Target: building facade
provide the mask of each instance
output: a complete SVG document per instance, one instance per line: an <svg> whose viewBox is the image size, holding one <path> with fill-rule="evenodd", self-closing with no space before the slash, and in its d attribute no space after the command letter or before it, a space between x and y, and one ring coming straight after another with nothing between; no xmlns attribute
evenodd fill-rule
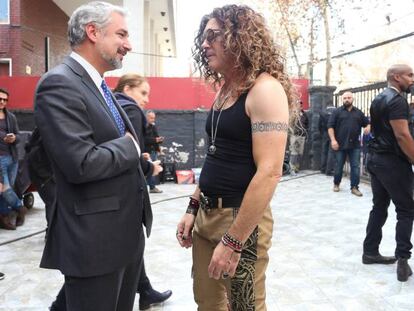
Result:
<svg viewBox="0 0 414 311"><path fill-rule="evenodd" d="M62 61L63 57L69 53L70 49L67 40L67 24L69 17L77 7L90 1L80 0L0 0L0 76L39 76ZM128 23L130 34L130 38L133 49L125 59L123 69L110 72L110 76L119 76L126 72L138 72L145 76L163 76L163 65L165 58L176 56L175 23L175 0L106 0L108 2L125 7L128 12Z"/></svg>
<svg viewBox="0 0 414 311"><path fill-rule="evenodd" d="M49 46L49 66L53 66L57 64L61 61L62 55L66 55L69 50L66 38L66 33L68 17L65 13L50 0L0 0L0 5L2 20L0 27L0 74L12 76L39 75L45 73L46 63L46 41Z"/></svg>

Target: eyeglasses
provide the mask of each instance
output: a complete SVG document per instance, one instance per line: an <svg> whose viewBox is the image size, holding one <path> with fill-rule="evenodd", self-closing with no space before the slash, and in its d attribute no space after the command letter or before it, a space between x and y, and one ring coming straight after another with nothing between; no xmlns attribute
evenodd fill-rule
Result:
<svg viewBox="0 0 414 311"><path fill-rule="evenodd" d="M8 102L8 99L6 98L0 98L0 102Z"/></svg>
<svg viewBox="0 0 414 311"><path fill-rule="evenodd" d="M201 42L207 41L208 44L212 44L217 38L218 37L222 35L224 33L220 30L216 29L208 29L202 34L201 38Z"/></svg>

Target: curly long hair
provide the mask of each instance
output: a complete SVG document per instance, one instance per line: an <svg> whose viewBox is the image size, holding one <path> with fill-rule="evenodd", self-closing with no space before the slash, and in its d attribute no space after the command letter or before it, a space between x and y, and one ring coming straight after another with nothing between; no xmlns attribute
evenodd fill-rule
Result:
<svg viewBox="0 0 414 311"><path fill-rule="evenodd" d="M205 79L216 87L222 84L223 80L223 76L219 73L209 68L205 51L202 47L204 30L209 20L214 18L217 22L223 32L223 37L224 53L231 56L234 60L234 66L235 70L240 76L238 88L236 91L238 95L248 91L254 85L255 81L260 74L266 72L278 80L285 90L288 100L290 112L294 110L293 104L297 98L296 92L285 70L284 64L285 60L282 56L279 49L273 41L272 36L265 23L264 17L247 6L241 5L226 5L220 8L216 8L209 14L204 16L201 21L198 32L194 40L194 45L192 52L196 68Z"/></svg>

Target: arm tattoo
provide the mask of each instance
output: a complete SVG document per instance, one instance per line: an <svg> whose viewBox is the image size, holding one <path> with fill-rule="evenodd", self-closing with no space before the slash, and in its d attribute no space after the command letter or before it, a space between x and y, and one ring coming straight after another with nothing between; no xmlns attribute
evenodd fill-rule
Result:
<svg viewBox="0 0 414 311"><path fill-rule="evenodd" d="M252 133L261 132L277 131L286 132L288 131L288 124L284 122L267 122L259 121L261 122L256 122L252 123Z"/></svg>

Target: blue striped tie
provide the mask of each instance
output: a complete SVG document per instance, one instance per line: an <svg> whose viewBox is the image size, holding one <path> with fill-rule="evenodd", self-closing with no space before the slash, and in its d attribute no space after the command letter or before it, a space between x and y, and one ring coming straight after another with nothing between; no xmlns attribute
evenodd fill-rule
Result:
<svg viewBox="0 0 414 311"><path fill-rule="evenodd" d="M105 100L113 116L121 136L125 136L125 125L123 120L113 101L112 97L111 92L108 87L104 80L102 80L101 88L102 88L104 94Z"/></svg>

